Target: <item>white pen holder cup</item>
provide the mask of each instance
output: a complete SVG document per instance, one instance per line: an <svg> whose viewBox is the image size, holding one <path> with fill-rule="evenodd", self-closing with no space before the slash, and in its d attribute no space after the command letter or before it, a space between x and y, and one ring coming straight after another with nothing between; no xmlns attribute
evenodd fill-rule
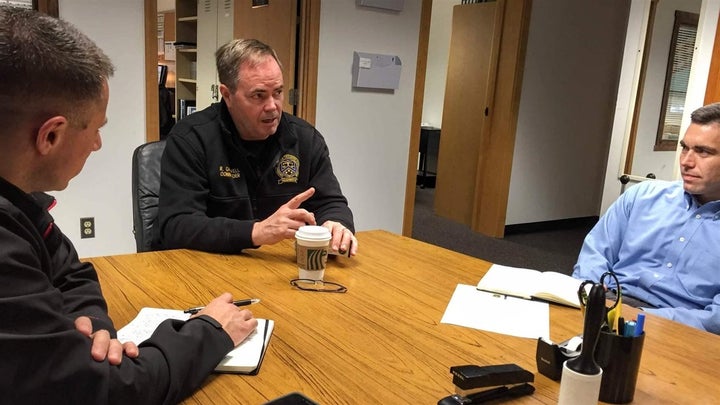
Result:
<svg viewBox="0 0 720 405"><path fill-rule="evenodd" d="M299 228L295 235L296 240L295 245L298 270L300 279L323 280L327 262L328 248L331 237L330 231L326 228L319 226L304 226Z"/></svg>

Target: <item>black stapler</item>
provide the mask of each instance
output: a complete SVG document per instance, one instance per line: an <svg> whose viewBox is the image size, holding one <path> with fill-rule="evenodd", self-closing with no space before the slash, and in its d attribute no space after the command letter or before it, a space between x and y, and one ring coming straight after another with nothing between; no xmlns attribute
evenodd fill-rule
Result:
<svg viewBox="0 0 720 405"><path fill-rule="evenodd" d="M532 394L535 389L530 383L534 381L534 374L514 364L483 366L472 365L454 366L450 368L457 393L439 400L437 405L464 405L477 404L503 398L512 398Z"/></svg>

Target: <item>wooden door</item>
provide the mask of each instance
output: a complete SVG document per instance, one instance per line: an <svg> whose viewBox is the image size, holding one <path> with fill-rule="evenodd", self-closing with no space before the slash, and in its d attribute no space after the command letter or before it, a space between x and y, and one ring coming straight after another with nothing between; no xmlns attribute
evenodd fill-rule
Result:
<svg viewBox="0 0 720 405"><path fill-rule="evenodd" d="M704 101L704 105L711 104L711 103L720 102L720 16L719 16L711 59Z"/></svg>
<svg viewBox="0 0 720 405"><path fill-rule="evenodd" d="M495 2L454 6L453 22L441 135L435 201L435 210L437 214L468 225L475 231L494 237L503 237L511 173L531 4L531 0L499 0Z"/></svg>
<svg viewBox="0 0 720 405"><path fill-rule="evenodd" d="M438 161L434 207L436 214L470 226L475 204L474 198L477 170L482 140L484 123L487 118L485 111L492 88L489 86L496 62L496 52L493 48L494 39L498 34L497 20L498 2L490 2L455 6L453 10L452 28Z"/></svg>
<svg viewBox="0 0 720 405"><path fill-rule="evenodd" d="M489 120L485 122L486 126L478 164L475 191L475 204L472 223L472 230L494 237L504 237L508 199L520 101L531 8L531 0L508 0L504 5L502 13L502 36L499 45L493 96L490 102Z"/></svg>
<svg viewBox="0 0 720 405"><path fill-rule="evenodd" d="M291 96L296 86L296 56L298 29L298 4L296 0L269 1L267 6L252 8L252 0L235 0L234 38L252 38L257 39L271 46L277 53L282 66L285 89L285 96L283 110L291 114L295 114L295 106Z"/></svg>

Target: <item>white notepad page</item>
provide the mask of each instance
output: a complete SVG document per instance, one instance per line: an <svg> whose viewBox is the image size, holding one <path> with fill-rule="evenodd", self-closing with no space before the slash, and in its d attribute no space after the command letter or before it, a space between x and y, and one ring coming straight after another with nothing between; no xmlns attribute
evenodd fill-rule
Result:
<svg viewBox="0 0 720 405"><path fill-rule="evenodd" d="M258 319L258 325L255 331L250 334L247 338L227 354L223 360L219 363L215 370L222 372L251 373L259 366L270 339L274 326L274 321L265 319ZM139 344L150 337L159 324L168 319L187 320L191 315L179 310L143 307L133 320L117 332L118 340L123 343L129 341Z"/></svg>

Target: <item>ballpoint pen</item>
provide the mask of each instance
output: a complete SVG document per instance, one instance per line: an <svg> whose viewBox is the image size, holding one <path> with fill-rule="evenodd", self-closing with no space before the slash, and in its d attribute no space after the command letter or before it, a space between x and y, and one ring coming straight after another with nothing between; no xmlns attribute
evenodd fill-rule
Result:
<svg viewBox="0 0 720 405"><path fill-rule="evenodd" d="M245 306L255 304L260 302L260 299L254 298L250 299L246 299L233 301L234 306ZM198 307L190 308L184 311L184 313L195 314L205 308L204 306L200 306Z"/></svg>

